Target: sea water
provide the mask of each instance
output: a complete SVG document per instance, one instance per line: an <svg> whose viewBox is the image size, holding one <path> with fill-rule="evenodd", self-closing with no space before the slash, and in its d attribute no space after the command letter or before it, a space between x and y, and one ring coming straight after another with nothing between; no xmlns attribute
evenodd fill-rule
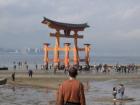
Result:
<svg viewBox="0 0 140 105"><path fill-rule="evenodd" d="M24 65L24 62L27 62L30 67L34 67L36 64L40 65L44 64L43 61L43 55L39 54L31 54L33 55L29 54L0 54L0 67L6 66L11 67L13 67L13 62L16 62L17 65L18 62L22 62ZM91 56L90 59L90 63L91 65L96 64L140 64L140 56ZM52 57L54 56L49 56L50 59L54 58ZM63 58L63 55L59 56L62 58ZM84 58L84 54L82 57ZM51 61L50 65L52 63ZM72 65L72 62L71 63Z"/></svg>

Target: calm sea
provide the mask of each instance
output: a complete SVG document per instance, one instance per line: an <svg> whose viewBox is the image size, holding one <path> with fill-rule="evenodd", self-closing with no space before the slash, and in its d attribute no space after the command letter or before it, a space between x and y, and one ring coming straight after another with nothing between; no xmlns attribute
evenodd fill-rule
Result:
<svg viewBox="0 0 140 105"><path fill-rule="evenodd" d="M35 55L21 54L0 54L0 67L5 66L13 66L13 62L15 61L16 62L24 62L26 61L29 65L33 65L37 64L39 65L43 64L43 55L37 55L33 54ZM93 64L106 64L104 63L109 64L117 64L115 63L122 64L129 64L133 63L136 64L140 64L140 55L139 57L137 56L138 57L134 56L93 56L90 58L90 62L91 66ZM49 57L52 58L52 56ZM83 57L84 59L84 56Z"/></svg>

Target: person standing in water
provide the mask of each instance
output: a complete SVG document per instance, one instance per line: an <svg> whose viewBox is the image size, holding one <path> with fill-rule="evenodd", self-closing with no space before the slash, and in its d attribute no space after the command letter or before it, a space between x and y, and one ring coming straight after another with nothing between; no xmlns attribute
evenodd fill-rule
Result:
<svg viewBox="0 0 140 105"><path fill-rule="evenodd" d="M113 91L112 96L113 94L113 100L116 100L117 92L117 88L115 87L113 87Z"/></svg>
<svg viewBox="0 0 140 105"><path fill-rule="evenodd" d="M15 81L15 72L13 72L11 76L12 77L12 81Z"/></svg>
<svg viewBox="0 0 140 105"><path fill-rule="evenodd" d="M68 70L69 75L69 79L64 81L59 87L57 95L56 105L86 105L84 90L84 87L82 83L76 79L77 73L78 75L78 72L76 68L73 67Z"/></svg>
<svg viewBox="0 0 140 105"><path fill-rule="evenodd" d="M118 91L119 95L119 99L123 99L124 95L125 88L123 84L120 84L119 87Z"/></svg>

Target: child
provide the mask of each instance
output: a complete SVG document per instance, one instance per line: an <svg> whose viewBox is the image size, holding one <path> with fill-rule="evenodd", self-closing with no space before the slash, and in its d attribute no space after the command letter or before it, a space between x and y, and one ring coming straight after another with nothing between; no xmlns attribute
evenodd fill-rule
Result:
<svg viewBox="0 0 140 105"><path fill-rule="evenodd" d="M117 90L117 88L115 87L113 87L113 93L112 94L114 98L113 100L116 100Z"/></svg>

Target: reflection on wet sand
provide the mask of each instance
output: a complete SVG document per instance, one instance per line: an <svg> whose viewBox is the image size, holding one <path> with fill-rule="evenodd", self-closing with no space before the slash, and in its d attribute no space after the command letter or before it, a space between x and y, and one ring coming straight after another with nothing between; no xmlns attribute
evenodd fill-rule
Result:
<svg viewBox="0 0 140 105"><path fill-rule="evenodd" d="M125 103L121 102L114 102L113 105L125 105Z"/></svg>
<svg viewBox="0 0 140 105"><path fill-rule="evenodd" d="M48 105L55 105L56 102L54 101L50 101L49 100Z"/></svg>
<svg viewBox="0 0 140 105"><path fill-rule="evenodd" d="M89 83L89 81L86 81L84 84L84 88L86 92L88 92L90 88Z"/></svg>
<svg viewBox="0 0 140 105"><path fill-rule="evenodd" d="M11 88L14 93L15 91L15 86L12 86Z"/></svg>
<svg viewBox="0 0 140 105"><path fill-rule="evenodd" d="M126 87L126 91L125 96L127 99L132 99L130 100L125 100L119 101L121 100L113 101L112 91L112 87L115 86L120 83L120 81L116 80L107 80L105 81L88 81L84 83L85 89L85 93L86 97L87 105L133 105L139 105L140 101L140 94L139 87L140 89L139 81L137 80L121 80L122 83L124 83ZM37 89L30 87L26 87L20 86L20 87L13 85L6 85L0 87L0 99L1 105L3 104L10 105L18 105L22 103L26 105L55 105L56 95L57 91L55 90L51 90L47 88L45 90ZM130 98L131 97L133 98Z"/></svg>

